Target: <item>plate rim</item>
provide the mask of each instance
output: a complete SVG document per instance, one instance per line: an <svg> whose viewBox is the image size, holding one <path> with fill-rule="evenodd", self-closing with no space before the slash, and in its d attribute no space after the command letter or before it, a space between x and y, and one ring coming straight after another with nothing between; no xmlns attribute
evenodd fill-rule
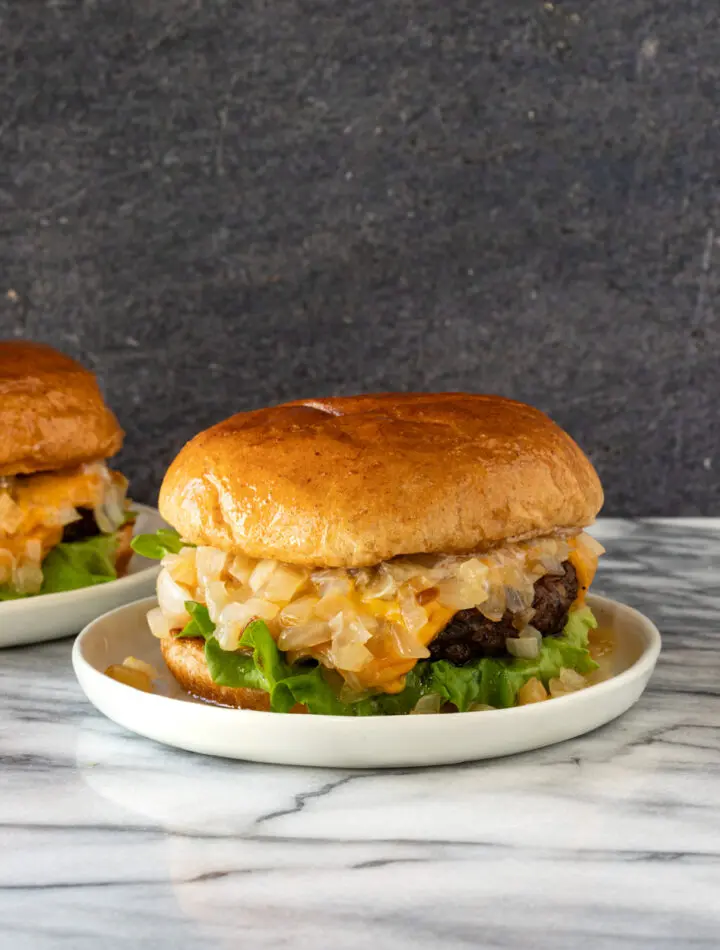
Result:
<svg viewBox="0 0 720 950"><path fill-rule="evenodd" d="M64 607L72 600L87 597L89 592L113 590L129 587L153 573L160 573L160 563L148 563L148 566L108 582L70 590L5 601L0 601L0 618L4 614L8 615L14 611L19 613L32 607L52 607L55 603L59 607ZM137 502L132 502L134 509L150 515L154 515L163 520L157 508ZM116 609L120 609L138 601L131 601ZM100 619L112 610L98 616L93 622Z"/></svg>
<svg viewBox="0 0 720 950"><path fill-rule="evenodd" d="M83 680L84 675L117 698L133 693L135 702L146 707L149 715L154 710L170 710L175 707L178 712L192 709L198 715L220 722L283 722L286 728L298 730L308 729L308 723L319 719L324 723L354 723L358 725L329 726L338 729L378 729L377 722L391 722L396 725L379 728L410 729L427 729L429 722L474 721L481 715L483 722L497 721L500 716L542 716L551 704L555 710L558 701L567 704L587 702L588 694L598 698L619 688L626 681L649 679L657 662L662 646L661 635L655 623L640 611L622 602L596 594L588 594L588 600L628 611L643 628L647 636L642 654L626 669L608 679L579 691L554 698L551 703L538 703L498 709L467 712L455 716L411 715L384 716L380 715L359 717L316 714L305 716L282 715L274 712L248 709L239 709L194 702L154 693L146 693L112 679L92 665L82 654L84 643L93 635L95 627L113 615L134 608L145 607L149 610L157 604L157 597L151 596L125 604L101 615L86 625L74 641L72 651L73 670L89 702L97 708L86 692ZM400 721L417 723L411 726L399 726Z"/></svg>

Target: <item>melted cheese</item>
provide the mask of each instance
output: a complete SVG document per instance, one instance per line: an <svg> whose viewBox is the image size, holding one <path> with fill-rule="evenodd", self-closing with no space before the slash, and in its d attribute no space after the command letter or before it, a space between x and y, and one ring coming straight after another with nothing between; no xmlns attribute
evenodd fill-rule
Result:
<svg viewBox="0 0 720 950"><path fill-rule="evenodd" d="M87 466L80 469L63 472L43 473L17 480L13 487L14 500L24 514L23 528L27 530L37 524L46 523L56 517L61 510L72 508L92 508L101 503L106 491L110 474L104 466Z"/></svg>
<svg viewBox="0 0 720 950"><path fill-rule="evenodd" d="M376 653L374 659L360 671L355 674L358 684L364 689L376 689L392 694L401 692L405 686L405 676L415 665L418 660L399 657L385 637L382 643L385 648ZM440 630L444 628L456 611L435 603L428 606L429 621L416 635L422 645L427 646ZM384 617L398 623L402 623L399 609L391 603L392 610L385 610ZM382 609L381 605L386 606L388 601L372 601L364 605L373 611Z"/></svg>
<svg viewBox="0 0 720 950"><path fill-rule="evenodd" d="M275 562L233 557L210 547L187 548L165 559L160 577L171 583L158 585L159 606L169 629L175 628L178 613L185 617L184 604L188 599L208 605L221 648L234 651L251 616L264 617L272 634L285 640L289 661L309 656L341 674L351 692L377 691L396 694L404 688L406 675L421 658L429 656L427 646L459 610L474 606L490 620L497 620L510 608L520 618L531 609L535 582L546 573L556 573L569 556L578 574L580 603L594 575L599 547L592 539L543 538L507 546L476 555L400 558L372 568L355 571L302 568Z"/></svg>
<svg viewBox="0 0 720 950"><path fill-rule="evenodd" d="M352 680L355 687L359 690L373 689L388 693L400 693L405 685L405 676L415 665L418 659L399 656L390 637L385 636L372 639L368 645L374 658L360 670L353 673ZM385 599L362 600L357 593L353 591L348 599L358 613L365 612L390 623L402 626L404 622L397 601ZM415 635L420 645L427 646L441 629L449 622L455 611L434 602L427 605L428 621ZM327 655L326 651L317 651L321 654Z"/></svg>
<svg viewBox="0 0 720 950"><path fill-rule="evenodd" d="M41 558L60 542L63 534L63 528L59 526L37 525L25 533L9 536L0 534L0 556L4 562L12 563L12 559L21 560L25 557L29 543L36 541L40 543Z"/></svg>
<svg viewBox="0 0 720 950"><path fill-rule="evenodd" d="M584 606L587 592L594 578L598 565L599 551L590 550L588 545L582 542L582 536L578 537L569 539L570 551L568 559L576 571L578 583L578 595L573 606Z"/></svg>
<svg viewBox="0 0 720 950"><path fill-rule="evenodd" d="M17 477L9 481L9 493L15 507L13 530L4 530L0 524L0 583L8 582L13 563L27 559L28 551L36 547L33 542L40 544L40 560L62 540L64 524L78 519L76 508L94 508L101 504L110 486L127 484L123 476L118 473L109 471L102 462L82 466L76 469Z"/></svg>

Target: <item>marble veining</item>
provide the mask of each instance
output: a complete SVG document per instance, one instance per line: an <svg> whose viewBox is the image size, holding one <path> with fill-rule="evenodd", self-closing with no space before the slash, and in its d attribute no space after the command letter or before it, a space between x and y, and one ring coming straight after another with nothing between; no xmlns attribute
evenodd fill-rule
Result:
<svg viewBox="0 0 720 950"><path fill-rule="evenodd" d="M664 650L648 691L633 711L587 737L509 759L433 769L353 772L263 766L199 757L140 739L104 719L85 702L71 670L69 640L0 652L0 948L289 948L294 950L513 947L547 950L720 947L720 527L720 521L608 521L598 526L597 534L608 549L595 589L641 609L657 623L664 637Z"/></svg>

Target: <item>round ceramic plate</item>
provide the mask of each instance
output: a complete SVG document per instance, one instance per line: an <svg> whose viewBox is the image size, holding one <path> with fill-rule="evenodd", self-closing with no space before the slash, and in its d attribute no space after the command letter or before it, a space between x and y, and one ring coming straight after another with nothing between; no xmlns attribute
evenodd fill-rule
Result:
<svg viewBox="0 0 720 950"><path fill-rule="evenodd" d="M114 581L76 590L0 602L0 647L5 647L40 642L75 634L91 621L108 611L153 593L160 566L157 562L133 554L127 575ZM134 533L150 533L167 526L155 508L133 503L133 508L138 514Z"/></svg>
<svg viewBox="0 0 720 950"><path fill-rule="evenodd" d="M92 622L74 642L73 666L87 698L108 718L136 733L175 747L201 753L260 762L325 767L366 768L438 765L501 756L533 749L576 737L611 721L632 706L641 695L654 668L660 649L660 636L653 623L637 611L614 601L595 596L588 599L604 633L616 642L611 655L611 678L578 692L538 704L499 710L452 714L362 718L283 714L216 707L190 697L175 683L164 664L157 641L148 630L144 615L157 603L153 597L115 610ZM149 662L158 672L154 693L143 692L109 678L103 673L109 665L122 663L128 655Z"/></svg>

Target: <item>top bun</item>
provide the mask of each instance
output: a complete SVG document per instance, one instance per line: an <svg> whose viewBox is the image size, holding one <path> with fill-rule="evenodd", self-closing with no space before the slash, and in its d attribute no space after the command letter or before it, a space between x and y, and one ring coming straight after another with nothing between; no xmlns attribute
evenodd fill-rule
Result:
<svg viewBox="0 0 720 950"><path fill-rule="evenodd" d="M196 436L181 451L166 474L160 493L160 512L189 542L302 565L336 567L368 566L398 555L424 553L468 553L502 542L579 529L593 521L603 502L602 489L594 468L575 442L543 413L524 404L495 396L447 393L443 394L385 394L303 401L236 415Z"/></svg>
<svg viewBox="0 0 720 950"><path fill-rule="evenodd" d="M45 345L25 341L0 341L0 475L26 474L75 466L81 463L106 458L116 453L122 445L123 434L114 415L105 405L94 375L70 358Z"/></svg>

